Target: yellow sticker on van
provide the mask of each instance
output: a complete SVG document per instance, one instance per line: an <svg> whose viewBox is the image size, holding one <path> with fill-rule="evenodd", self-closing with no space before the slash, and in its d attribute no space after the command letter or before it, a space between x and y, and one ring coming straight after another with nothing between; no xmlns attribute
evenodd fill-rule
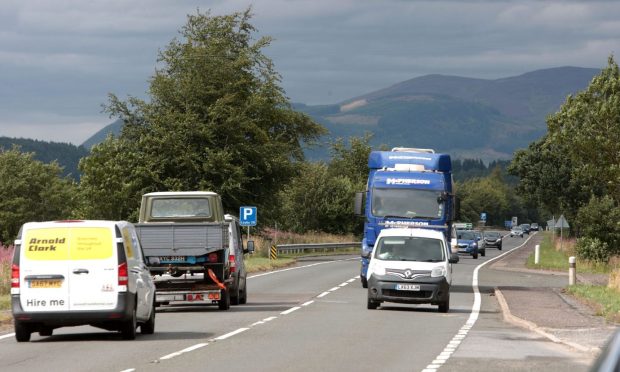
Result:
<svg viewBox="0 0 620 372"><path fill-rule="evenodd" d="M129 257L133 258L133 242L132 238L131 233L128 228L124 228L122 231L124 242L126 249L126 255Z"/></svg>
<svg viewBox="0 0 620 372"><path fill-rule="evenodd" d="M33 260L80 260L103 259L112 257L114 248L111 229L102 227L83 227L79 228L49 228L31 229L26 232L26 246L24 247L26 258Z"/></svg>

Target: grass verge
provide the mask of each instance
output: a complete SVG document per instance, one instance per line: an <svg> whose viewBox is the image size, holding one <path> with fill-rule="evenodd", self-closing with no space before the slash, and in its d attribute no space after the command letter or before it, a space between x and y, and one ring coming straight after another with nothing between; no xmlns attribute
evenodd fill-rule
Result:
<svg viewBox="0 0 620 372"><path fill-rule="evenodd" d="M620 322L620 293L613 289L603 286L578 284L567 288L568 293L573 295L587 303L594 308L597 314L604 317L609 321L614 322Z"/></svg>
<svg viewBox="0 0 620 372"><path fill-rule="evenodd" d="M528 268L535 269L554 270L559 271L568 271L568 260L570 256L576 256L574 249L574 242L566 239L564 244L560 245L558 236L555 240L555 245L550 233L545 232L544 237L540 244L540 258L538 266L535 263L535 257L534 252L529 256L526 265ZM611 270L610 265L606 264L581 260L577 260L577 273L609 273ZM562 245L562 250L559 249Z"/></svg>
<svg viewBox="0 0 620 372"><path fill-rule="evenodd" d="M3 310L10 310L11 308L11 304L10 295L8 294L2 294L4 295L0 295L0 311Z"/></svg>
<svg viewBox="0 0 620 372"><path fill-rule="evenodd" d="M263 271L267 271L285 267L293 265L297 261L293 258L281 258L274 260L269 259L269 258L250 255L245 260L246 271L249 273L253 273Z"/></svg>

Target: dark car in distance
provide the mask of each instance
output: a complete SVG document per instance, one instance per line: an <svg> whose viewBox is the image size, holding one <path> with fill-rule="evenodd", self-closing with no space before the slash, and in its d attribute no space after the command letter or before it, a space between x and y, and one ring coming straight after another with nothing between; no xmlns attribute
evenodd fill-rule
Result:
<svg viewBox="0 0 620 372"><path fill-rule="evenodd" d="M493 247L499 249L497 250L502 250L502 237L500 233L496 231L487 231L489 232L485 232L484 237L485 247Z"/></svg>

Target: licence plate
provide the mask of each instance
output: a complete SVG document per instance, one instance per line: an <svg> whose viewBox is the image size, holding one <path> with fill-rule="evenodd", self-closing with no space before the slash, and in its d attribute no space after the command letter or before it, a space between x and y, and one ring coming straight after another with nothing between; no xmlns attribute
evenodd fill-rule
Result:
<svg viewBox="0 0 620 372"><path fill-rule="evenodd" d="M62 284L62 280L31 280L27 283L29 283L29 288L61 288Z"/></svg>
<svg viewBox="0 0 620 372"><path fill-rule="evenodd" d="M396 290L411 291L420 291L420 285L414 284L397 284L396 286Z"/></svg>
<svg viewBox="0 0 620 372"><path fill-rule="evenodd" d="M185 257L183 256L161 256L159 257L160 261L185 261Z"/></svg>

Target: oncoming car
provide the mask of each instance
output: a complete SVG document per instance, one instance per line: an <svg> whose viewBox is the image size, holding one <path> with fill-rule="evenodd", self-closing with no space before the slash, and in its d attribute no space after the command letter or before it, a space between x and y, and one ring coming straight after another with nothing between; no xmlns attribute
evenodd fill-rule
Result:
<svg viewBox="0 0 620 372"><path fill-rule="evenodd" d="M510 236L513 237L518 236L522 238L523 238L523 230L521 226L513 226L510 232Z"/></svg>
<svg viewBox="0 0 620 372"><path fill-rule="evenodd" d="M473 258L476 259L478 258L479 251L477 238L473 231L469 230L457 230L457 239L458 253L463 253L472 255Z"/></svg>
<svg viewBox="0 0 620 372"><path fill-rule="evenodd" d="M458 257L450 253L450 248L441 232L416 228L392 228L382 230L372 251L367 278L368 286L367 309L376 309L383 302L389 302L415 304L426 303L437 305L440 312L449 312L449 306L452 269L451 264L457 261Z"/></svg>

